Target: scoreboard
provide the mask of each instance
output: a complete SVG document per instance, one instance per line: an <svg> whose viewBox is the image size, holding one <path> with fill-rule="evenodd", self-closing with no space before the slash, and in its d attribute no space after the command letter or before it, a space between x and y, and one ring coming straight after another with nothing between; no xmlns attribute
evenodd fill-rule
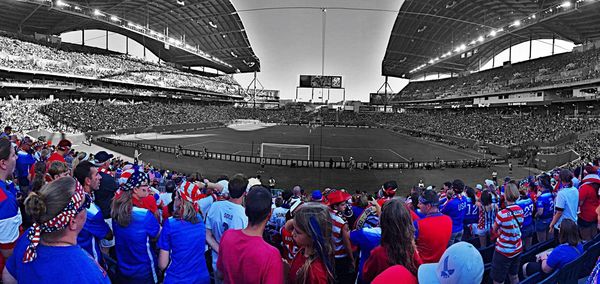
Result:
<svg viewBox="0 0 600 284"><path fill-rule="evenodd" d="M300 75L300 82L299 87L304 88L332 88L337 89L342 88L342 76L332 76L310 75Z"/></svg>

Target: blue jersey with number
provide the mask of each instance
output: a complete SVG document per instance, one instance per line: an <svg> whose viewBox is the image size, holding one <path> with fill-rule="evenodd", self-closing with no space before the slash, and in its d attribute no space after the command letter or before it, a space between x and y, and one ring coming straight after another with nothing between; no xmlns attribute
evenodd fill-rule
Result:
<svg viewBox="0 0 600 284"><path fill-rule="evenodd" d="M464 220L464 224L469 224L478 223L479 219L479 209L476 204L473 203L471 198L467 197L466 198L466 208Z"/></svg>
<svg viewBox="0 0 600 284"><path fill-rule="evenodd" d="M538 209L543 209L543 210L542 214L538 217L541 219L548 219L553 217L554 211L554 197L550 191L551 190L544 190L541 195L537 198L537 204L536 204Z"/></svg>
<svg viewBox="0 0 600 284"><path fill-rule="evenodd" d="M463 230L463 224L464 218L466 211L466 197L462 196L463 195L458 195L449 200L445 206L441 209L441 213L449 216L452 220L452 233L456 233Z"/></svg>
<svg viewBox="0 0 600 284"><path fill-rule="evenodd" d="M534 213L533 211L534 209L534 205L532 199L531 199L527 196L523 197L523 196L517 200L516 203L523 211L523 220L522 227L527 227L532 225L533 223L533 219L532 217Z"/></svg>

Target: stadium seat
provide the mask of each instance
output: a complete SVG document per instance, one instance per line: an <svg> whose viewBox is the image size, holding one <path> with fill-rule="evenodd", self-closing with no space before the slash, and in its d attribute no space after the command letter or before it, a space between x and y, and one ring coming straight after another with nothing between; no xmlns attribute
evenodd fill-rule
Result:
<svg viewBox="0 0 600 284"><path fill-rule="evenodd" d="M526 278L519 282L521 284L532 284L537 283L540 281L541 277L541 273L539 272L536 273Z"/></svg>
<svg viewBox="0 0 600 284"><path fill-rule="evenodd" d="M558 271L557 279L559 283L564 284L577 284L579 278L584 276L584 265L585 261L588 254L584 253L578 258L572 261L564 266L560 269Z"/></svg>
<svg viewBox="0 0 600 284"><path fill-rule="evenodd" d="M600 234L597 234L593 239L588 242L584 244L584 250L586 250L590 247L600 242Z"/></svg>
<svg viewBox="0 0 600 284"><path fill-rule="evenodd" d="M538 282L538 284L553 284L558 283L558 276L560 271L555 271L544 279Z"/></svg>
<svg viewBox="0 0 600 284"><path fill-rule="evenodd" d="M484 248L480 248L479 251L483 259L485 265L491 263L495 248L495 244L492 244Z"/></svg>
<svg viewBox="0 0 600 284"><path fill-rule="evenodd" d="M595 266L597 261L600 256L600 242L598 242L584 250L585 251L584 255L585 261L583 265L583 273L586 274L590 274L591 272Z"/></svg>

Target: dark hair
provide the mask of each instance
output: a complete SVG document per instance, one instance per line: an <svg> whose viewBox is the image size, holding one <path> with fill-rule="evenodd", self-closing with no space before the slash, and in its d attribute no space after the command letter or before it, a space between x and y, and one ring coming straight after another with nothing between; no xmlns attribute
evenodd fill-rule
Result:
<svg viewBox="0 0 600 284"><path fill-rule="evenodd" d="M472 204L475 204L477 200L474 189L470 187L467 187L466 191L466 195L471 199Z"/></svg>
<svg viewBox="0 0 600 284"><path fill-rule="evenodd" d="M544 173L539 178L540 185L541 185L543 189L546 189L551 190L552 188L551 181L551 177L548 175Z"/></svg>
<svg viewBox="0 0 600 284"><path fill-rule="evenodd" d="M89 161L81 161L75 168L73 172L73 175L82 186L86 185L85 184L85 180L86 178L90 178L91 170L91 169L96 167Z"/></svg>
<svg viewBox="0 0 600 284"><path fill-rule="evenodd" d="M10 156L11 151L9 150L13 147L12 146L11 142L7 139L0 139L0 160L7 160Z"/></svg>
<svg viewBox="0 0 600 284"><path fill-rule="evenodd" d="M271 211L272 200L272 196L269 190L263 186L253 186L249 192L246 197L246 201L245 212L248 218L248 223L251 225L255 225L259 224L268 218Z"/></svg>
<svg viewBox="0 0 600 284"><path fill-rule="evenodd" d="M463 181L459 179L457 179L452 182L452 186L451 187L455 193L459 194L463 192L465 186Z"/></svg>
<svg viewBox="0 0 600 284"><path fill-rule="evenodd" d="M562 169L559 174L560 180L561 181L570 185L568 186L571 187L573 186L572 180L573 178L573 175L571 171L567 169Z"/></svg>
<svg viewBox="0 0 600 284"><path fill-rule="evenodd" d="M492 195L490 191L489 190L486 190L482 191L480 200L483 206L487 206L491 204L492 204Z"/></svg>
<svg viewBox="0 0 600 284"><path fill-rule="evenodd" d="M580 240L579 232L577 226L573 220L564 218L561 222L559 233L559 239L561 244L563 243L567 243L571 246L576 246L579 244Z"/></svg>
<svg viewBox="0 0 600 284"><path fill-rule="evenodd" d="M444 182L443 185L449 188L452 188L452 183L448 181L446 182Z"/></svg>
<svg viewBox="0 0 600 284"><path fill-rule="evenodd" d="M245 192L248 184L248 180L246 176L242 174L237 174L229 181L228 188L230 197L235 199L238 198L242 197L242 196Z"/></svg>
<svg viewBox="0 0 600 284"><path fill-rule="evenodd" d="M410 195L412 207L416 210L418 208L419 200L420 192L416 191Z"/></svg>
<svg viewBox="0 0 600 284"><path fill-rule="evenodd" d="M380 224L382 231L381 246L385 248L388 258L388 264L393 265L399 264L402 265L415 275L417 274L417 265L414 258L415 249L414 235L415 231L410 214L404 203L401 199L392 199L384 204L380 220Z"/></svg>

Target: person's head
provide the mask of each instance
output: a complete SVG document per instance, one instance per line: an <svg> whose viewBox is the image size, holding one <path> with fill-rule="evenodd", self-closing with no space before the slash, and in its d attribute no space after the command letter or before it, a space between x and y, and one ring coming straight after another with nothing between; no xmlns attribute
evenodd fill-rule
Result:
<svg viewBox="0 0 600 284"><path fill-rule="evenodd" d="M467 198L468 196L472 203L473 204L474 204L478 201L477 200L475 193L475 190L473 188L469 187L467 187L466 192Z"/></svg>
<svg viewBox="0 0 600 284"><path fill-rule="evenodd" d="M559 174L560 181L562 182L565 187L572 187L573 185L572 178L573 180L573 174L570 170L566 169L562 169Z"/></svg>
<svg viewBox="0 0 600 284"><path fill-rule="evenodd" d="M256 185L258 186L253 186L246 196L245 213L248 218L248 222L250 226L256 226L266 222L269 218L271 214L272 196L268 189L261 185Z"/></svg>
<svg viewBox="0 0 600 284"><path fill-rule="evenodd" d="M104 151L98 151L94 156L94 163L97 167L106 168L107 168L110 163L110 160L115 156Z"/></svg>
<svg viewBox="0 0 600 284"><path fill-rule="evenodd" d="M480 200L482 205L485 206L491 205L492 203L492 195L489 190L483 190L481 194Z"/></svg>
<svg viewBox="0 0 600 284"><path fill-rule="evenodd" d="M91 203L91 198L86 194L81 186L71 177L62 177L54 181L43 186L38 193L32 191L25 201L25 211L31 218L34 223L28 237L32 245L25 251L24 261L28 262L35 259L35 250L40 240L48 242L64 241L69 243L76 242L77 236L82 229L86 219L86 209Z"/></svg>
<svg viewBox="0 0 600 284"><path fill-rule="evenodd" d="M518 187L515 183L511 182L508 182L505 186L504 194L507 202L514 202L519 198L520 194L518 188Z"/></svg>
<svg viewBox="0 0 600 284"><path fill-rule="evenodd" d="M64 155L65 154L69 152L71 150L72 144L69 140L65 139L64 139L60 141L59 142L56 149Z"/></svg>
<svg viewBox="0 0 600 284"><path fill-rule="evenodd" d="M0 180L4 180L13 173L15 168L17 156L13 147L10 141L6 139L0 139Z"/></svg>
<svg viewBox="0 0 600 284"><path fill-rule="evenodd" d="M282 196L278 196L275 198L275 202L274 200L275 207L281 207L283 204L284 203L283 200Z"/></svg>
<svg viewBox="0 0 600 284"><path fill-rule="evenodd" d="M5 134L10 135L12 131L12 127L10 126L6 126L4 129L4 133L7 133Z"/></svg>
<svg viewBox="0 0 600 284"><path fill-rule="evenodd" d="M442 189L443 192L445 192L450 189L451 189L452 185L452 183L448 181L444 182Z"/></svg>
<svg viewBox="0 0 600 284"><path fill-rule="evenodd" d="M550 190L552 189L551 176L545 173L538 177L539 184L542 190Z"/></svg>
<svg viewBox="0 0 600 284"><path fill-rule="evenodd" d="M333 260L332 258L334 250L332 239L332 226L333 222L326 206L319 203L307 203L302 205L294 211L292 236L297 246L303 249L314 251L314 255L323 261L328 271L329 278L333 279ZM299 283L304 283L304 280L308 279L308 265L303 265L298 273L298 279ZM315 258L310 258L308 264Z"/></svg>
<svg viewBox="0 0 600 284"><path fill-rule="evenodd" d="M301 197L302 193L302 188L299 186L297 185L293 187L292 192L294 197Z"/></svg>
<svg viewBox="0 0 600 284"><path fill-rule="evenodd" d="M292 190L288 189L284 189L281 195L281 196L284 202L288 202L289 200L293 195L293 194Z"/></svg>
<svg viewBox="0 0 600 284"><path fill-rule="evenodd" d="M242 174L235 174L231 179L228 184L229 196L233 199L238 199L242 197L246 192L247 187L248 183L248 180L246 176Z"/></svg>
<svg viewBox="0 0 600 284"><path fill-rule="evenodd" d="M198 213L202 214L200 211L199 205L197 202L201 199L202 195L201 191L198 185L187 181L181 184L177 189L175 196L173 200L174 204L173 203L174 208L173 209L175 218L187 221L194 224L199 222Z"/></svg>
<svg viewBox="0 0 600 284"><path fill-rule="evenodd" d="M69 175L69 171L68 167L64 162L58 161L52 161L48 168L47 172L49 177L51 181L55 180L61 177L64 177Z"/></svg>
<svg viewBox="0 0 600 284"><path fill-rule="evenodd" d="M124 227L128 226L131 220L131 213L133 205L132 198L142 199L148 195L149 189L148 183L150 182L147 174L141 171L136 167L124 171L119 179L119 189L113 199L111 206L111 217L120 225Z"/></svg>
<svg viewBox="0 0 600 284"><path fill-rule="evenodd" d="M327 195L327 201L331 209L336 211L339 212L344 212L347 208L348 202L351 198L351 195L345 192L340 190L336 190Z"/></svg>
<svg viewBox="0 0 600 284"><path fill-rule="evenodd" d="M381 244L386 250L389 264L394 265L398 264L403 265L416 276L417 270L417 265L414 260L415 247L414 238L415 229L412 222L411 215L401 199L392 199L384 204L380 220L380 224L382 232Z"/></svg>
<svg viewBox="0 0 600 284"><path fill-rule="evenodd" d="M20 145L21 149L22 149L27 152L28 151L30 150L33 143L33 142L30 137L25 136L21 141Z"/></svg>
<svg viewBox="0 0 600 284"><path fill-rule="evenodd" d="M418 207L421 211L422 213L427 214L432 213L430 212L435 212L438 210L439 202L439 198L436 192L432 190L426 190L422 192L422 193L418 198Z"/></svg>
<svg viewBox="0 0 600 284"><path fill-rule="evenodd" d="M73 175L78 181L86 190L89 193L99 189L100 183L100 176L98 173L98 168L88 161L82 161L74 168Z"/></svg>
<svg viewBox="0 0 600 284"><path fill-rule="evenodd" d="M418 283L439 283L443 284L456 283L481 283L484 273L484 261L479 251L471 244L467 242L458 242L447 248L441 257L438 263L430 263L421 265L418 270Z"/></svg>
<svg viewBox="0 0 600 284"><path fill-rule="evenodd" d="M459 179L457 179L452 182L452 186L451 187L454 193L457 194L462 194L462 193L464 190L465 186L463 181Z"/></svg>
<svg viewBox="0 0 600 284"><path fill-rule="evenodd" d="M576 224L573 220L565 218L561 221L559 233L559 240L561 244L567 243L571 246L577 246L581 240L579 234L578 228Z"/></svg>
<svg viewBox="0 0 600 284"><path fill-rule="evenodd" d="M385 182L382 186L383 196L387 198L389 198L393 197L396 193L398 186L396 181L392 180Z"/></svg>

